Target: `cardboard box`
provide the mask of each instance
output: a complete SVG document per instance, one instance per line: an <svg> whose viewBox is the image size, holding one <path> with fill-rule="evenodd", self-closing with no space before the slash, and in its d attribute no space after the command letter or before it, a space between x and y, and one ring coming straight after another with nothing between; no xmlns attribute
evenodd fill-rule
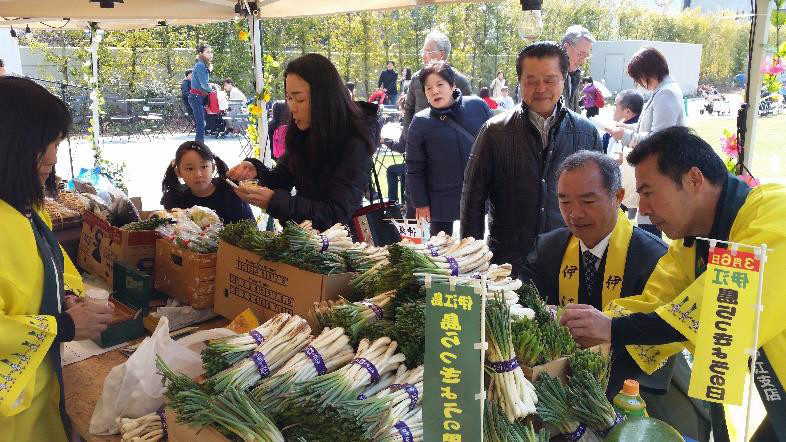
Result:
<svg viewBox="0 0 786 442"><path fill-rule="evenodd" d="M106 348L143 336L145 332L143 318L148 312L150 300L154 296L151 289L151 276L135 270L117 262L113 267L113 290L109 301L115 305L113 317L106 330L100 333L93 341L101 347Z"/></svg>
<svg viewBox="0 0 786 442"><path fill-rule="evenodd" d="M214 311L227 318L233 318L249 307L261 323L282 312L299 315L305 318L309 317L309 310L315 302L337 299L341 295L347 296L350 291L348 284L355 274L351 273L324 275L302 270L286 264L262 260L259 256L251 252L221 241L218 250ZM312 328L317 326L310 321Z"/></svg>
<svg viewBox="0 0 786 442"><path fill-rule="evenodd" d="M206 309L213 306L216 272L216 254L202 254L182 248L172 242L162 239L157 239L155 245L154 282L155 289L197 309Z"/></svg>
<svg viewBox="0 0 786 442"><path fill-rule="evenodd" d="M541 373L545 372L559 379L562 383L566 383L569 369L568 357L562 357L547 363L532 367L521 366L525 376L530 382L534 382ZM608 356L610 351L610 346L606 344L595 346L590 348L590 350L601 353L606 356Z"/></svg>
<svg viewBox="0 0 786 442"><path fill-rule="evenodd" d="M152 274L155 251L155 231L125 231L110 224L93 213L88 211L83 214L83 223L78 252L77 265L88 272L112 285L113 271L113 266L115 262L124 264L134 269Z"/></svg>
<svg viewBox="0 0 786 442"><path fill-rule="evenodd" d="M196 441L205 442L229 442L229 439L224 436L218 431L211 427L196 428L182 423L177 422L177 414L169 406L165 410L165 417L167 426L168 442L192 442Z"/></svg>

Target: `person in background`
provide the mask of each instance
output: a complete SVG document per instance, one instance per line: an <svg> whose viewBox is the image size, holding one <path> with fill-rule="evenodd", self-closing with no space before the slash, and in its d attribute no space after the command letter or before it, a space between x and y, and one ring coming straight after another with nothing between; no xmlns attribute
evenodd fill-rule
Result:
<svg viewBox="0 0 786 442"><path fill-rule="evenodd" d="M192 70L191 87L189 91L188 101L193 113L195 124L195 141L204 142L205 132L205 111L204 109L206 98L211 92L211 88L209 84L209 71L208 67L211 63L213 58L213 50L208 44L201 44L196 48L197 60Z"/></svg>
<svg viewBox="0 0 786 442"><path fill-rule="evenodd" d="M500 108L507 110L512 110L515 106L513 99L509 95L509 87L506 85L501 88L501 95L498 104Z"/></svg>
<svg viewBox="0 0 786 442"><path fill-rule="evenodd" d="M188 98L191 87L192 69L185 70L185 75L181 83L181 98L184 105L189 115L193 118L193 111L189 103Z"/></svg>
<svg viewBox="0 0 786 442"><path fill-rule="evenodd" d="M234 81L230 78L226 78L223 82L223 90L227 96L229 101L241 101L245 105L247 99L245 95L235 86Z"/></svg>
<svg viewBox="0 0 786 442"><path fill-rule="evenodd" d="M606 133L602 136L602 140L606 153L619 164L623 188L625 189L625 194L622 203L630 219L635 219L638 206L639 197L636 191L634 168L627 163L626 159L631 150L630 148L626 148L618 141L611 138L610 134ZM626 124L635 124L638 120L644 104L643 96L637 90L630 89L619 92L615 98L615 104L613 116L614 121L622 122Z"/></svg>
<svg viewBox="0 0 786 442"><path fill-rule="evenodd" d="M386 70L382 71L379 78L377 87L385 90L386 96L384 103L384 105L395 105L398 94L397 88L398 80L398 74L395 70L395 64L392 60L387 62Z"/></svg>
<svg viewBox="0 0 786 442"><path fill-rule="evenodd" d="M419 71L413 75L404 105L404 114L401 133L399 143L406 146L408 131L410 124L414 114L426 108L429 104L423 91L422 85L419 82ZM437 31L431 31L425 38L422 50L422 55L423 67L434 61L442 60L449 61L451 49L451 44L448 38L444 33ZM463 96L469 96L471 91L469 83L465 76L455 69L453 69L457 88L460 90Z"/></svg>
<svg viewBox="0 0 786 442"><path fill-rule="evenodd" d="M627 72L634 82L653 94L645 104L636 125L627 125L623 123L618 123L616 128L607 130L610 135L624 146L633 148L640 142L648 137L653 133L669 127L687 125L683 109L683 96L681 88L674 78L670 76L668 64L663 54L653 47L643 47L633 55L627 66ZM637 222L644 229L659 237L661 232L645 215L639 212L637 216Z"/></svg>
<svg viewBox="0 0 786 442"><path fill-rule="evenodd" d="M399 95L396 101L397 107L399 102L403 97L405 100L409 88L412 77L412 70L408 67L404 67L401 72L401 80L399 80Z"/></svg>
<svg viewBox="0 0 786 442"><path fill-rule="evenodd" d="M356 100L355 93L355 83L350 81L345 83L345 85L348 91L349 91L351 101L355 101Z"/></svg>
<svg viewBox="0 0 786 442"><path fill-rule="evenodd" d="M372 92L372 93L368 98L368 103L373 103L381 107L387 101L388 97L384 88L379 88Z"/></svg>
<svg viewBox="0 0 786 442"><path fill-rule="evenodd" d="M195 141L186 141L178 147L174 158L166 170L162 183L163 194L161 203L166 210L170 210L174 208L186 209L196 206L206 207L215 211L225 224L232 223L245 219L254 219L250 206L239 198L232 190L226 181L228 166L203 143ZM180 183L181 178L185 184Z"/></svg>
<svg viewBox="0 0 786 442"><path fill-rule="evenodd" d="M387 167L386 172L388 187L388 201L400 201L402 208L404 208L406 187L406 171L405 162L394 164ZM382 143L389 149L400 154L405 154L406 148L395 140L385 138ZM399 112L403 112L403 104L406 97L400 96L398 100L398 108ZM402 200L399 200L399 186L400 188ZM413 217L415 211L411 211Z"/></svg>
<svg viewBox="0 0 786 442"><path fill-rule="evenodd" d="M351 100L335 67L325 56L311 53L297 58L289 62L284 72L285 93L292 118L286 133L286 151L271 171L257 159L249 158L232 168L229 177L236 180L258 178L261 186L254 188L241 188L234 190L241 198L263 209L281 222L312 220L314 228L322 231L337 223L350 224L352 216L361 204L363 194L368 187L373 154L380 134L372 135L361 107ZM373 106L373 121L377 121L377 108ZM292 188L298 189L294 196Z"/></svg>
<svg viewBox="0 0 786 442"><path fill-rule="evenodd" d="M490 93L492 98L497 99L501 97L501 93L502 87L506 85L506 81L504 77L504 72L500 70L497 72L496 76L492 81L489 86Z"/></svg>
<svg viewBox="0 0 786 442"><path fill-rule="evenodd" d="M588 76L582 79L582 96L580 100L586 112L585 116L588 118L599 115L599 110L604 103L605 105L602 94L594 84L592 77Z"/></svg>
<svg viewBox="0 0 786 442"><path fill-rule="evenodd" d="M490 97L490 93L489 88L485 87L481 87L478 96L485 101L488 107L493 110L498 108L498 103L494 99Z"/></svg>
<svg viewBox="0 0 786 442"><path fill-rule="evenodd" d="M492 117L479 132L467 166L461 205L461 237L485 238L486 201L490 200L488 244L495 264L510 263L513 267L514 276L519 274L537 235L564 226L557 199L556 169L565 157L581 149L601 151L602 147L598 131L590 121L565 107L561 98L569 63L566 51L553 42L537 42L527 46L518 54L516 68L524 104L515 109Z"/></svg>
<svg viewBox="0 0 786 442"><path fill-rule="evenodd" d="M566 31L562 39L561 44L562 48L567 52L569 60L569 67L563 90L563 95L565 99L565 105L574 112L581 113L581 108L579 102L581 93L580 88L580 83L582 79L582 73L580 66L591 57L593 44L595 40L591 33L585 27L578 25L572 25Z"/></svg>
<svg viewBox="0 0 786 442"><path fill-rule="evenodd" d="M4 76L8 75L8 72L6 68L5 67L4 62L2 58L0 58L0 76Z"/></svg>
<svg viewBox="0 0 786 442"><path fill-rule="evenodd" d="M49 177L56 162L59 143L67 137L71 122L71 116L65 103L31 80L12 76L2 76L0 80L0 103L16 103L12 106L0 106L0 240L0 309L3 319L0 325L3 338L0 342L0 372L3 387L0 391L0 423L3 429L2 440L64 442L72 440L70 420L66 413L62 379L61 344L75 340L95 338L106 329L113 316L113 304L104 305L83 302L81 296L84 287L81 277L53 234L49 217L44 209L44 181Z"/></svg>
<svg viewBox="0 0 786 442"><path fill-rule="evenodd" d="M419 80L431 107L417 113L412 121L406 149L406 170L409 193L416 210L416 219L425 219L430 225L432 236L442 232L452 235L454 221L459 219L459 209L465 169L474 140L480 128L491 116L491 111L484 101L476 97L463 97L455 87L455 76L449 64L443 60L434 62L420 71Z"/></svg>
<svg viewBox="0 0 786 442"><path fill-rule="evenodd" d="M276 137L274 135L279 127L286 126L290 119L290 114L288 106L284 100L278 100L273 104L271 114L271 119L268 126L269 135L273 148L272 155L273 153L273 159L278 159L285 152L285 143L281 143L281 146L277 146L273 141ZM280 147L277 150L276 147Z"/></svg>

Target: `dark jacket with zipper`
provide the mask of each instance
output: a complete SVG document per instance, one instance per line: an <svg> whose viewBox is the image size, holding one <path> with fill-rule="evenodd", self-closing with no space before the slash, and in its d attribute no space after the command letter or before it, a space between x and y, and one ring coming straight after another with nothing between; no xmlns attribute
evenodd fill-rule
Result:
<svg viewBox="0 0 786 442"><path fill-rule="evenodd" d="M464 98L459 90L455 90L453 95L456 101L452 106L446 109L435 109L430 107L415 114L410 127L406 150L406 159L407 189L415 207L430 207L432 221L451 222L459 219L459 211L464 174L474 139L481 127L492 115L488 106L481 98L470 96ZM465 130L460 131L451 121Z"/></svg>
<svg viewBox="0 0 786 442"><path fill-rule="evenodd" d="M486 200L490 200L489 225L489 246L494 255L491 262L513 264L514 274L518 275L537 235L562 227L564 223L558 207L556 192L556 171L562 160L571 154L583 149L604 152L598 131L590 121L564 107L561 101L557 104L556 120L550 130L547 145L544 149L540 133L530 119L526 105L523 101L516 109L493 117L486 123L477 136L466 170L461 205L461 237L483 238L485 227L484 217Z"/></svg>

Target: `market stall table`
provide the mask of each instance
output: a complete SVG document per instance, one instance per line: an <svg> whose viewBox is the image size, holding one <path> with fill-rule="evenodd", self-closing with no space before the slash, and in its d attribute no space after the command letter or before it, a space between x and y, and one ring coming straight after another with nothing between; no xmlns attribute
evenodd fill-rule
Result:
<svg viewBox="0 0 786 442"><path fill-rule="evenodd" d="M103 390L104 381L112 368L127 361L127 357L117 350L109 352L63 367L63 375L66 405L67 412L76 431L88 442L121 441L120 435L102 436L93 435L89 433L90 420L97 402L101 395ZM225 326L229 321L223 318L216 318L198 325L201 330L205 330ZM142 342L143 337L128 343L135 343Z"/></svg>

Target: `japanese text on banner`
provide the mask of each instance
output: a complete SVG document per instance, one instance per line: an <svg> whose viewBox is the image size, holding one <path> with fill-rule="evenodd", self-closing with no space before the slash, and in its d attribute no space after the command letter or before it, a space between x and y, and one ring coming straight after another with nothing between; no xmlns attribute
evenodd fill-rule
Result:
<svg viewBox="0 0 786 442"><path fill-rule="evenodd" d="M752 253L738 251L734 253L728 249L715 248L710 250L706 272L705 289L702 303L700 321L695 349L695 356L689 391L690 396L707 401L738 405L742 403L745 378L748 372L749 351L753 344L754 322L759 280L759 259Z"/></svg>

